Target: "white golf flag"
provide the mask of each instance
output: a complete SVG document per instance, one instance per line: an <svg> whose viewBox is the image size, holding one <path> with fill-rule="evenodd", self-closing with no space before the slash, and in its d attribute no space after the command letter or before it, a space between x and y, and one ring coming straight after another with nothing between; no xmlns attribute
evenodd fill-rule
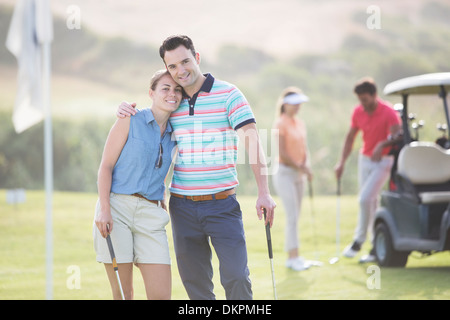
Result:
<svg viewBox="0 0 450 320"><path fill-rule="evenodd" d="M18 81L17 92L13 116L13 122L16 132L20 133L44 119L42 71L42 62L41 45L47 43L51 43L53 39L53 26L49 0L18 0L11 21L6 42L6 46L11 53L16 57L18 64Z"/></svg>

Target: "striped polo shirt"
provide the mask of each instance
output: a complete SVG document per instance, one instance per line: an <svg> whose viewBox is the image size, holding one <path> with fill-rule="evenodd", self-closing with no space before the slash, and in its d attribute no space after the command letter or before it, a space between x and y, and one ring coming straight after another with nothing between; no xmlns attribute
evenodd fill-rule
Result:
<svg viewBox="0 0 450 320"><path fill-rule="evenodd" d="M173 178L170 187L170 192L186 195L200 195L217 193L237 186L238 182L236 168L238 145L238 137L235 130L249 123L255 123L254 115L246 99L237 87L227 82L216 79L210 74L205 74L206 78L200 90L193 96L182 101L179 108L172 114L170 120L178 147L178 156L174 168Z"/></svg>

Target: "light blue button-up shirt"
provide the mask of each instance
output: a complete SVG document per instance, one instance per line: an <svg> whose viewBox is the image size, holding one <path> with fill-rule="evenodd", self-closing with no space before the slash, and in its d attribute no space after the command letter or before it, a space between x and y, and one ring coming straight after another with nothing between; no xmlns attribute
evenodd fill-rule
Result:
<svg viewBox="0 0 450 320"><path fill-rule="evenodd" d="M164 180L170 167L172 160L172 156L175 151L176 143L172 136L172 128L169 122L162 138L160 133L160 129L153 115L151 109L141 109L130 120L130 127L127 141L113 170L111 192L122 194L131 194L138 193L150 200L163 200L165 187ZM160 147L162 147L162 160L161 167L157 166L160 155Z"/></svg>

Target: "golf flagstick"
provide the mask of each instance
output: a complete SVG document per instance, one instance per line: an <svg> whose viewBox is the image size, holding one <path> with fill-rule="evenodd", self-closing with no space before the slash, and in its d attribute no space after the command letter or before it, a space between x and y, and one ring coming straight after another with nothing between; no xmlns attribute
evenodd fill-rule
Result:
<svg viewBox="0 0 450 320"><path fill-rule="evenodd" d="M270 223L267 223L265 227L266 229L266 235L268 247L268 252L271 265L272 278L273 290L274 295L274 299L277 300L277 295L276 291L275 278L273 260L273 256L272 245L270 227ZM264 222L266 219L266 210L265 208L263 209L264 215Z"/></svg>
<svg viewBox="0 0 450 320"><path fill-rule="evenodd" d="M309 196L310 200L311 216L311 220L312 224L314 241L315 259L314 261L309 260L307 263L313 266L321 266L324 264L323 263L319 261L318 254L317 236L315 222L315 216L313 202L313 192L312 181L308 181Z"/></svg>
<svg viewBox="0 0 450 320"><path fill-rule="evenodd" d="M336 222L336 256L330 259L329 262L330 264L334 264L338 262L339 261L340 249L340 206L341 186L341 180L342 179L338 178L337 183L337 193Z"/></svg>
<svg viewBox="0 0 450 320"><path fill-rule="evenodd" d="M119 287L122 300L125 300L124 294L121 283L118 271L118 268L111 240L109 233L106 238L106 239L110 253L110 254L112 261L113 267L115 272Z"/></svg>

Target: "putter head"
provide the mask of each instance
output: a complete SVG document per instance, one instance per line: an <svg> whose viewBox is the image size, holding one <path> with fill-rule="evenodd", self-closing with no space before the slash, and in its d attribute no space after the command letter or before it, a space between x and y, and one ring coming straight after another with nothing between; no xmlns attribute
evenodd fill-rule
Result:
<svg viewBox="0 0 450 320"><path fill-rule="evenodd" d="M338 257L334 257L330 259L329 262L330 264L334 264L338 262L339 260L339 258Z"/></svg>

